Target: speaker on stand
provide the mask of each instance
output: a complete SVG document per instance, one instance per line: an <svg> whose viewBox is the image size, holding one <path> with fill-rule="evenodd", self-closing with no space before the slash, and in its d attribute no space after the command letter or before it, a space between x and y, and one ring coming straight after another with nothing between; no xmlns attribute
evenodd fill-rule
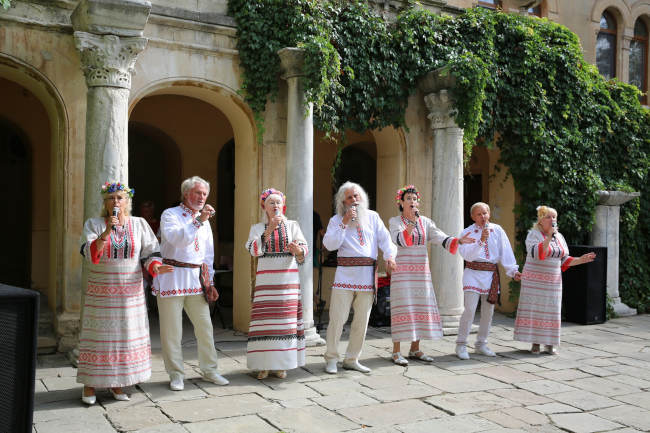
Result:
<svg viewBox="0 0 650 433"><path fill-rule="evenodd" d="M0 284L0 432L27 433L32 432L33 410L35 381L39 304L39 293L31 290Z"/></svg>

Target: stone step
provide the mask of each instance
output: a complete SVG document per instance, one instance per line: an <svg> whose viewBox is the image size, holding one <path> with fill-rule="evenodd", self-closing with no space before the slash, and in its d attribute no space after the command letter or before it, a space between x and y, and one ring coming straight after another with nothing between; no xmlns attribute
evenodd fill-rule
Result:
<svg viewBox="0 0 650 433"><path fill-rule="evenodd" d="M52 335L44 336L39 334L37 341L37 354L39 355L56 353L57 349L57 339Z"/></svg>

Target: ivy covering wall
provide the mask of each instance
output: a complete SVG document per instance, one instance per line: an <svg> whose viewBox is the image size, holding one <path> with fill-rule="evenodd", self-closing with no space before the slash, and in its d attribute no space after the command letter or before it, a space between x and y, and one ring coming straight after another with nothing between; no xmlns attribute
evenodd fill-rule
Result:
<svg viewBox="0 0 650 433"><path fill-rule="evenodd" d="M456 121L465 131L464 142L467 157L474 145L499 146L502 166L512 177L521 199L515 209L517 238L520 247L535 218L535 206L545 203L558 209L560 229L570 243L586 244L593 221L597 189L639 190L643 196L622 206L620 270L620 291L624 301L642 312L650 310L650 189L648 179L650 164L650 114L639 102L637 88L617 81L606 81L593 66L585 62L577 36L564 27L547 20L474 8L454 17L435 15L413 5L391 22L384 21L361 0L229 0L229 11L238 24L238 47L244 72L243 93L260 121L267 101L277 96L280 65L276 50L290 45L306 48L306 85L309 101L314 103L315 127L333 135L349 129L359 132L388 126L409 128L404 119L408 96L416 92L418 78L439 67L456 77L457 86L452 90L457 110ZM521 246L517 254L523 264Z"/></svg>

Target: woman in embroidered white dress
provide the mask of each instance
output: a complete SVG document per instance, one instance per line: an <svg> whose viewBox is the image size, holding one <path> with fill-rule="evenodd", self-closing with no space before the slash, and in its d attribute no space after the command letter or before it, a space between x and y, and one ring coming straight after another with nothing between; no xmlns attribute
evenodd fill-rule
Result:
<svg viewBox="0 0 650 433"><path fill-rule="evenodd" d="M540 354L540 344L545 345L545 351L550 354L556 354L556 348L560 343L562 291L562 283L561 272L565 271L568 267L590 262L595 259L595 252L587 253L578 258L571 257L565 238L557 231L557 213L555 209L545 206L537 206L537 221L529 231L526 241L527 256L522 275L522 281L513 339L532 343L531 353Z"/></svg>
<svg viewBox="0 0 650 433"><path fill-rule="evenodd" d="M432 362L433 358L420 350L420 340L440 339L443 335L441 321L432 284L427 251L427 242L440 245L452 254L456 253L459 244L475 242L468 236L459 239L448 235L438 229L432 220L419 214L418 208L421 197L414 185L408 185L397 191L396 201L402 215L389 219L389 226L392 240L399 247L396 259L397 269L392 273L390 290L391 298L391 331L393 343L392 359L395 364L404 366L408 365L408 360L401 355L400 348L401 340L410 342L409 358Z"/></svg>
<svg viewBox="0 0 650 433"><path fill-rule="evenodd" d="M252 225L246 247L252 256L257 257L258 261L247 347L247 368L258 372L257 379L267 378L270 370L279 378L286 378L286 371L305 365L305 344L302 314L301 293L298 265L303 263L308 251L306 242L297 222L285 219L284 212L286 208L284 193L270 187L261 194L260 203L264 213L264 222Z"/></svg>
<svg viewBox="0 0 650 433"><path fill-rule="evenodd" d="M121 388L148 380L151 374L151 359L149 328L142 279L141 260L145 260L145 267L151 274L172 272L173 267L160 263L158 242L148 223L142 218L130 216L131 202L133 190L124 184L108 182L100 188L104 200L101 218L91 218L85 222L82 238L81 253L89 263L79 345L77 382L85 384L81 400L88 405L96 402L95 387L108 388L116 400L129 400Z"/></svg>

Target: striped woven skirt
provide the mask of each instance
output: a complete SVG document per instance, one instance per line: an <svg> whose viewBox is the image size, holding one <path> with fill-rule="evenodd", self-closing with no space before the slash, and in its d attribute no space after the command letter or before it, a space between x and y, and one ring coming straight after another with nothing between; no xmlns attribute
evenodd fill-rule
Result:
<svg viewBox="0 0 650 433"><path fill-rule="evenodd" d="M562 285L560 260L551 258L542 261L528 257L522 273L522 281L514 333L514 339L520 341L548 345L560 345L561 321Z"/></svg>
<svg viewBox="0 0 650 433"><path fill-rule="evenodd" d="M91 387L123 387L147 381L151 375L151 353L149 328L139 258L119 260L120 264L105 263L103 258L99 265L91 265L88 276L79 344L79 355L77 381Z"/></svg>
<svg viewBox="0 0 650 433"><path fill-rule="evenodd" d="M305 341L298 267L293 255L287 254L262 256L258 260L258 267L248 336L247 353L247 367L252 370L289 370L305 365Z"/></svg>
<svg viewBox="0 0 650 433"><path fill-rule="evenodd" d="M429 340L438 339L443 336L441 321L433 288L429 266L428 255L426 245L399 248L396 259L397 269L391 276L390 298L391 314L391 333L393 342L404 341Z"/></svg>

